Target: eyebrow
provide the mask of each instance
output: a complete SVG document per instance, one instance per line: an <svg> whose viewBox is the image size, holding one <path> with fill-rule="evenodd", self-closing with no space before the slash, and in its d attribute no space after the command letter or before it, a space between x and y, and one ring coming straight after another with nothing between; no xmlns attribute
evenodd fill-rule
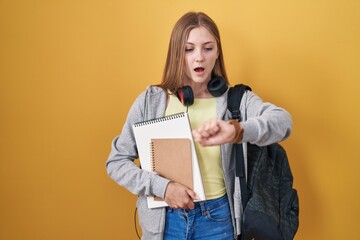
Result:
<svg viewBox="0 0 360 240"><path fill-rule="evenodd" d="M213 41L209 41L202 44L203 45L210 44L211 43L215 44L215 42ZM190 42L186 42L186 44L195 45L195 44Z"/></svg>

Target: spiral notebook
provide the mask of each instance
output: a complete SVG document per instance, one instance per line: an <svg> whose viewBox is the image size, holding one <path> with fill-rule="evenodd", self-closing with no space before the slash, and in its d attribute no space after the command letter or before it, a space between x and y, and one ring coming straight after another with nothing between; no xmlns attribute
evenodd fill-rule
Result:
<svg viewBox="0 0 360 240"><path fill-rule="evenodd" d="M185 138L190 140L191 150L192 179L193 187L199 199L198 201L206 200L204 188L202 180L197 156L190 126L188 114L183 112L143 122L140 122L133 125L133 129L138 150L140 162L142 169L149 171L152 171L151 158L151 139L169 138L176 139ZM164 207L168 205L164 201L156 201L153 196L147 197L148 207L151 208Z"/></svg>

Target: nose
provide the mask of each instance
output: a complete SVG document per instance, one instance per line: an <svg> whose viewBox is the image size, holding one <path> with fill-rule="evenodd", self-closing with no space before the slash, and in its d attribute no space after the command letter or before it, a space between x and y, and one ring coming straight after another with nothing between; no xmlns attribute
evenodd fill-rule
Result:
<svg viewBox="0 0 360 240"><path fill-rule="evenodd" d="M200 49L196 51L195 61L197 62L201 62L204 61L204 56L202 50L200 50Z"/></svg>

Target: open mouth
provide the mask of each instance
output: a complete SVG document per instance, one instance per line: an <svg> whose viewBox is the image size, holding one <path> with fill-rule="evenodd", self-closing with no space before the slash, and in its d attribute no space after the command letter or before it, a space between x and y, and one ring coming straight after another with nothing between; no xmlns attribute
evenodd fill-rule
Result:
<svg viewBox="0 0 360 240"><path fill-rule="evenodd" d="M196 72L203 72L204 70L204 68L202 67L198 67L193 70Z"/></svg>

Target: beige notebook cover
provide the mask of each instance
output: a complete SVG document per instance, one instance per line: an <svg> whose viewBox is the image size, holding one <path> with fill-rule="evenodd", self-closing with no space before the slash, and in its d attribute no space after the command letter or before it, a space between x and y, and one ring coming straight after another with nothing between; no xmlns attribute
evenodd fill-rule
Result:
<svg viewBox="0 0 360 240"><path fill-rule="evenodd" d="M191 143L190 139L182 138L165 138L161 139L151 139L151 162L152 170L158 173L159 175L164 177L175 182L181 183L191 189L193 189L192 163L191 150Z"/></svg>

